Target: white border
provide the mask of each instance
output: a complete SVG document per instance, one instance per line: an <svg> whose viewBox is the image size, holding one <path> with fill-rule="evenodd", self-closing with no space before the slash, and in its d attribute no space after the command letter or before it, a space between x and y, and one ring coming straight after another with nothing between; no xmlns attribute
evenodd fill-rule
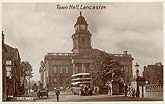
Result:
<svg viewBox="0 0 165 104"><path fill-rule="evenodd" d="M163 0L2 0L2 2L163 2Z"/></svg>
<svg viewBox="0 0 165 104"><path fill-rule="evenodd" d="M65 103L70 104L75 104L79 103L79 104L83 103L82 104L86 103L91 104L111 104L109 103L114 104L129 104L127 103L136 104L140 104L138 103L145 104L163 104L165 103L164 99L165 101L165 93L163 93L163 101L122 101L124 102L120 101L116 101L118 102L113 101L107 102L2 102L2 65L1 63L0 65L0 103L7 104L12 104L10 103L16 104L20 104L24 103L25 104L29 103L34 104L38 103L43 104L47 103L52 104L56 103L67 104ZM45 2L69 2L67 3L72 2L163 2L163 16L164 18L165 16L165 12L164 14L165 8L165 1L163 0L1 0L0 9L1 13L0 11L0 24L2 24L2 3L9 3L20 2L24 3ZM164 52L165 46L165 36L163 36L163 65L165 65L165 50ZM0 62L2 63L2 45L0 41L0 52L1 50L0 57ZM165 26L164 27L165 21L163 17L163 34L164 34ZM165 92L165 84L164 82L163 88L163 92ZM165 69L163 66L164 72L164 81L165 79ZM0 29L2 30L2 25L0 25Z"/></svg>

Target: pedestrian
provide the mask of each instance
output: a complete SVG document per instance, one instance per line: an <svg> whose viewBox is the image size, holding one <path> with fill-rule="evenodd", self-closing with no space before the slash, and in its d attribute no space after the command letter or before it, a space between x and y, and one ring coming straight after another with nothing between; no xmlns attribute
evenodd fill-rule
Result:
<svg viewBox="0 0 165 104"><path fill-rule="evenodd" d="M58 88L55 88L55 89L56 96L57 100L58 103L59 99L60 92Z"/></svg>
<svg viewBox="0 0 165 104"><path fill-rule="evenodd" d="M127 96L128 90L128 86L126 84L124 87L125 96Z"/></svg>
<svg viewBox="0 0 165 104"><path fill-rule="evenodd" d="M128 96L131 97L131 88L132 90L131 84L129 84L128 89Z"/></svg>
<svg viewBox="0 0 165 104"><path fill-rule="evenodd" d="M110 95L112 95L112 91L111 86L108 86L108 95L112 96Z"/></svg>
<svg viewBox="0 0 165 104"><path fill-rule="evenodd" d="M92 88L89 88L89 95L93 96L91 95L93 95L92 90Z"/></svg>
<svg viewBox="0 0 165 104"><path fill-rule="evenodd" d="M28 88L26 88L25 93L25 95L28 95Z"/></svg>
<svg viewBox="0 0 165 104"><path fill-rule="evenodd" d="M88 87L86 85L84 89L85 93L83 94L88 95Z"/></svg>
<svg viewBox="0 0 165 104"><path fill-rule="evenodd" d="M135 88L132 88L132 96L134 99L135 95Z"/></svg>
<svg viewBox="0 0 165 104"><path fill-rule="evenodd" d="M97 87L95 87L94 90L94 94L97 94Z"/></svg>
<svg viewBox="0 0 165 104"><path fill-rule="evenodd" d="M80 92L80 96L84 96L84 92L83 87L81 87Z"/></svg>

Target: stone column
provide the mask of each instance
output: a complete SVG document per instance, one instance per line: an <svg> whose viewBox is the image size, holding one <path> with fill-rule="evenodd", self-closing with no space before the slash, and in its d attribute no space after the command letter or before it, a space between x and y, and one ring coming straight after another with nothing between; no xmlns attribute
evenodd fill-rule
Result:
<svg viewBox="0 0 165 104"><path fill-rule="evenodd" d="M76 74L75 64L73 62L73 74Z"/></svg>
<svg viewBox="0 0 165 104"><path fill-rule="evenodd" d="M82 65L82 73L83 73L87 72L85 71L85 67L83 63L82 63L81 67Z"/></svg>

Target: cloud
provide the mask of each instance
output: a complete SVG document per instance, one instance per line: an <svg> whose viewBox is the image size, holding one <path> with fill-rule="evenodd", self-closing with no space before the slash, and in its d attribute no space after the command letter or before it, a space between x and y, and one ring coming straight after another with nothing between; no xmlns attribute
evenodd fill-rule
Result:
<svg viewBox="0 0 165 104"><path fill-rule="evenodd" d="M109 11L102 12L101 16L99 16L98 20L101 20L97 23L100 24L97 26L102 27L116 29L116 31L139 31L143 32L151 30L149 31L151 31L155 29L162 29L162 23L163 19L162 12L162 4L160 3L110 3L111 7L110 7Z"/></svg>

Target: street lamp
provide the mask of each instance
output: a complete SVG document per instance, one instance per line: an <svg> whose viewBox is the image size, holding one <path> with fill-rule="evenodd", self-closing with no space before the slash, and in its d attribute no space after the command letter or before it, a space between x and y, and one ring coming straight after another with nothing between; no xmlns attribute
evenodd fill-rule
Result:
<svg viewBox="0 0 165 104"><path fill-rule="evenodd" d="M138 70L139 64L137 62L135 66L136 68L136 78L137 84L136 97L139 97L140 92L139 89L139 68Z"/></svg>

